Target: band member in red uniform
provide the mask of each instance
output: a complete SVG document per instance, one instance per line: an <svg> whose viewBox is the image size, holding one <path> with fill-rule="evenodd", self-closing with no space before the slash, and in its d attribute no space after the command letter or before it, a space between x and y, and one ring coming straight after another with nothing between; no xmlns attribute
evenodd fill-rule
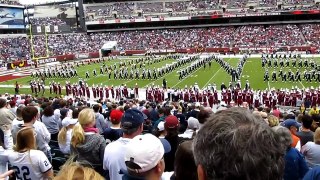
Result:
<svg viewBox="0 0 320 180"><path fill-rule="evenodd" d="M93 97L96 98L96 92L97 94L96 89L94 86L92 87Z"/></svg>
<svg viewBox="0 0 320 180"><path fill-rule="evenodd" d="M109 89L106 85L105 90L105 96L108 100L109 96Z"/></svg>
<svg viewBox="0 0 320 180"><path fill-rule="evenodd" d="M111 87L111 95L113 99L114 97L114 89L112 85Z"/></svg>
<svg viewBox="0 0 320 180"><path fill-rule="evenodd" d="M260 106L259 99L259 97L257 95L254 101L254 107L257 108Z"/></svg>
<svg viewBox="0 0 320 180"><path fill-rule="evenodd" d="M100 99L103 99L103 94L104 90L103 92L103 87L100 87L99 89Z"/></svg>
<svg viewBox="0 0 320 180"><path fill-rule="evenodd" d="M126 84L123 89L123 94L125 98L128 98L128 90L126 86Z"/></svg>
<svg viewBox="0 0 320 180"><path fill-rule="evenodd" d="M86 86L86 92L87 98L90 98L90 91L88 86Z"/></svg>
<svg viewBox="0 0 320 180"><path fill-rule="evenodd" d="M293 93L292 96L291 106L296 107L297 99L296 93Z"/></svg>
<svg viewBox="0 0 320 180"><path fill-rule="evenodd" d="M59 82L58 87L58 94L61 95L61 86Z"/></svg>
<svg viewBox="0 0 320 180"><path fill-rule="evenodd" d="M215 95L210 94L208 102L209 102L209 106L212 108L215 101L214 96Z"/></svg>
<svg viewBox="0 0 320 180"><path fill-rule="evenodd" d="M189 102L190 101L189 97L189 93L190 92L186 91L184 93L184 99L183 97L184 102Z"/></svg>
<svg viewBox="0 0 320 180"><path fill-rule="evenodd" d="M214 94L214 95L215 102L213 103L217 104L218 102L218 93L216 89L213 94Z"/></svg>
<svg viewBox="0 0 320 180"><path fill-rule="evenodd" d="M285 106L290 106L290 96L287 94L285 97L285 103L284 101Z"/></svg>
<svg viewBox="0 0 320 180"><path fill-rule="evenodd" d="M313 94L312 97L311 102L311 106L316 106L317 104L317 97L318 99L317 94Z"/></svg>
<svg viewBox="0 0 320 180"><path fill-rule="evenodd" d="M198 102L204 102L203 99L202 93L198 93Z"/></svg>
<svg viewBox="0 0 320 180"><path fill-rule="evenodd" d="M66 96L69 96L69 87L67 82L65 86L66 90ZM50 93L51 95L51 91L50 89ZM50 86L50 88L51 88L51 87Z"/></svg>

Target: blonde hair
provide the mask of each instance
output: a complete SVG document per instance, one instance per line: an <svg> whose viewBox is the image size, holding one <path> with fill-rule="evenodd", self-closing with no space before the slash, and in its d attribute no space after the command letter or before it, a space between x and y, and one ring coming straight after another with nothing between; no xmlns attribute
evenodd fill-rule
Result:
<svg viewBox="0 0 320 180"><path fill-rule="evenodd" d="M32 127L25 127L18 131L18 132L16 136L16 143L14 147L13 148L14 151L19 152L33 149L37 149L36 146L35 132Z"/></svg>
<svg viewBox="0 0 320 180"><path fill-rule="evenodd" d="M62 144L66 144L66 139L67 127L62 127L58 134L58 143Z"/></svg>
<svg viewBox="0 0 320 180"><path fill-rule="evenodd" d="M84 130L83 128L92 123L95 121L95 114L93 110L88 108L81 110L79 114L78 119L79 124L75 125L73 129L71 141L72 146L75 147L79 144L84 142L85 138L84 134Z"/></svg>
<svg viewBox="0 0 320 180"><path fill-rule="evenodd" d="M271 127L273 127L279 125L279 120L276 116L272 115L269 115L267 119L268 119L269 125Z"/></svg>
<svg viewBox="0 0 320 180"><path fill-rule="evenodd" d="M52 179L57 180L72 180L76 179L87 180L103 180L104 178L98 173L93 169L88 167L85 167L76 162L71 162L69 161L63 165L57 176Z"/></svg>
<svg viewBox="0 0 320 180"><path fill-rule="evenodd" d="M320 145L320 128L319 127L315 130L314 137L314 143Z"/></svg>

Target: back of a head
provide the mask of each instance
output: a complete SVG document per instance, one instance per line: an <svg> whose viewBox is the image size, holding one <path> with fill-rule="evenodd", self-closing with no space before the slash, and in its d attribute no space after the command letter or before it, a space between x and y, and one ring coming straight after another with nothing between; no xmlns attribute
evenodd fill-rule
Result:
<svg viewBox="0 0 320 180"><path fill-rule="evenodd" d="M312 125L313 121L312 117L308 115L303 115L301 119L303 127L307 129L310 129Z"/></svg>
<svg viewBox="0 0 320 180"><path fill-rule="evenodd" d="M88 167L85 167L75 162L69 163L67 162L62 168L54 179L55 180L75 180L79 179L84 180L103 180L104 178L98 173L93 169Z"/></svg>
<svg viewBox="0 0 320 180"><path fill-rule="evenodd" d="M91 123L95 120L95 116L93 110L88 108L86 108L82 110L79 114L78 118L79 124L83 126L87 125Z"/></svg>
<svg viewBox="0 0 320 180"><path fill-rule="evenodd" d="M197 172L197 167L195 163L193 154L192 145L192 141L186 141L182 143L181 143L178 148L175 155L174 168L175 180L187 180L185 179L192 180L196 180L198 179Z"/></svg>
<svg viewBox="0 0 320 180"><path fill-rule="evenodd" d="M6 106L7 104L7 100L3 98L0 98L0 108L2 108Z"/></svg>
<svg viewBox="0 0 320 180"><path fill-rule="evenodd" d="M290 131L288 128L281 126L274 126L276 127L272 127L272 130L278 135L279 141L279 145L283 145L284 147L284 149L286 149L291 146L292 140L293 142L292 137Z"/></svg>
<svg viewBox="0 0 320 180"><path fill-rule="evenodd" d="M247 110L243 108L231 108L226 110L220 111L209 117L205 125L199 131L194 141L194 154L196 163L200 168L207 179L253 179L257 180L282 179L284 167L284 153L281 147L279 149L278 138L269 127L267 124L258 120Z"/></svg>
<svg viewBox="0 0 320 180"><path fill-rule="evenodd" d="M95 104L93 107L94 112L99 112L100 107L99 104Z"/></svg>
<svg viewBox="0 0 320 180"><path fill-rule="evenodd" d="M318 127L315 132L314 135L314 143L320 145L320 128Z"/></svg>
<svg viewBox="0 0 320 180"><path fill-rule="evenodd" d="M38 115L38 109L36 107L32 106L29 106L25 107L22 111L22 117L24 122L27 123L31 122L34 118L35 117Z"/></svg>
<svg viewBox="0 0 320 180"><path fill-rule="evenodd" d="M18 131L18 132L16 136L16 143L14 148L13 149L18 152L19 152L23 150L26 151L24 150L36 149L36 144L34 134L35 136L35 133L32 127L25 127Z"/></svg>

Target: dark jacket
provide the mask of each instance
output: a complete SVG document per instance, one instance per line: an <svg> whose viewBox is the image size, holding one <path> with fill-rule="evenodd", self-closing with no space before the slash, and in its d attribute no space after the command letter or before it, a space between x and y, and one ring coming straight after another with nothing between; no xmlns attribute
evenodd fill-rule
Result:
<svg viewBox="0 0 320 180"><path fill-rule="evenodd" d="M303 156L297 149L290 147L287 151L286 155L285 156L285 163L284 180L298 180L303 178L306 173L307 173L308 169L306 162Z"/></svg>

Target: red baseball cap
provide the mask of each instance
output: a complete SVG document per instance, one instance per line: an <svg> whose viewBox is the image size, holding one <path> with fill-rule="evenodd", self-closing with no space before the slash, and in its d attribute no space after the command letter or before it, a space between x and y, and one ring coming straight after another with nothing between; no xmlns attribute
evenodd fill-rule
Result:
<svg viewBox="0 0 320 180"><path fill-rule="evenodd" d="M110 114L110 121L115 124L121 123L120 122L123 115L123 112L119 110L112 110Z"/></svg>
<svg viewBox="0 0 320 180"><path fill-rule="evenodd" d="M170 115L166 117L165 120L165 127L168 128L177 128L179 125L179 121L177 117L173 115Z"/></svg>

